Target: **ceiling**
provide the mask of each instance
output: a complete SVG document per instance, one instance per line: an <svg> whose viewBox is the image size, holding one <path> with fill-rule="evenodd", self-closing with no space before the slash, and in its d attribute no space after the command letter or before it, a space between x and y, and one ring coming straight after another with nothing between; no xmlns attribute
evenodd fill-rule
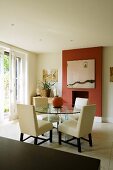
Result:
<svg viewBox="0 0 113 170"><path fill-rule="evenodd" d="M100 46L113 46L113 0L0 0L0 41L22 48L26 50L31 51L36 53L57 52L67 49L71 49L91 47Z"/></svg>

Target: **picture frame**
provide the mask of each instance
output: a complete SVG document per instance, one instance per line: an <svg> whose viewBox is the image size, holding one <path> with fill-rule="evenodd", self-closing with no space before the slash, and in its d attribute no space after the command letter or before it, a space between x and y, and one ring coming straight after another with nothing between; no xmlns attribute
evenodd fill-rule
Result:
<svg viewBox="0 0 113 170"><path fill-rule="evenodd" d="M95 59L89 59L87 60L79 60L67 61L67 87L70 88L95 88Z"/></svg>
<svg viewBox="0 0 113 170"><path fill-rule="evenodd" d="M113 67L110 67L110 82L113 82Z"/></svg>
<svg viewBox="0 0 113 170"><path fill-rule="evenodd" d="M43 69L43 79L44 83L45 81L50 82L58 82L58 69Z"/></svg>

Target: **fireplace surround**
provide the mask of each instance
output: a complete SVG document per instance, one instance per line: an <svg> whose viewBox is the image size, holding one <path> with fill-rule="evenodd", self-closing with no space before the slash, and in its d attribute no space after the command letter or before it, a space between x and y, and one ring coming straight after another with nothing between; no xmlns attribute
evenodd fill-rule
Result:
<svg viewBox="0 0 113 170"><path fill-rule="evenodd" d="M62 94L63 100L66 105L72 106L72 95L72 91L78 91L76 92L83 91L87 91L88 93L88 98L89 104L96 104L96 116L101 117L102 115L102 54L103 48L101 47L93 47L91 48L85 48L77 49L63 50L62 53ZM68 61L79 60L88 60L90 59L94 59L95 61L95 88L68 88L67 85L67 63ZM78 95L80 96L78 97L85 97L79 95L83 95L83 93ZM74 101L75 99L75 98L73 99Z"/></svg>

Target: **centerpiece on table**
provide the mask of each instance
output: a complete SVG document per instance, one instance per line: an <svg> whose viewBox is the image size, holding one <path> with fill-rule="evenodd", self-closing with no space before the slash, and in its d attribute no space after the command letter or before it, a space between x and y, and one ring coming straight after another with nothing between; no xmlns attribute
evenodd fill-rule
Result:
<svg viewBox="0 0 113 170"><path fill-rule="evenodd" d="M63 98L58 96L55 96L53 100L53 106L56 108L61 108L63 105Z"/></svg>

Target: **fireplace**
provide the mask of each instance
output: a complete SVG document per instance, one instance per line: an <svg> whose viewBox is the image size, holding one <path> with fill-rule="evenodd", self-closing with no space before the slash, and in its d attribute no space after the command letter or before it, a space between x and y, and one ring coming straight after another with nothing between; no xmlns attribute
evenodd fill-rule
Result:
<svg viewBox="0 0 113 170"><path fill-rule="evenodd" d="M75 97L73 97L73 101L75 101L75 98L79 96L80 97L88 97L89 104L96 104L96 116L101 117L102 115L102 61L103 47L95 47L91 48L83 48L77 49L63 50L62 53L62 96L64 101L66 105L72 106L72 91L75 91L80 94L75 94ZM68 88L67 85L67 63L68 61L79 60L88 60L90 59L94 59L95 61L95 88L75 88L77 87L72 88ZM84 94L85 93L85 96L83 96ZM84 92L82 92L83 90Z"/></svg>
<svg viewBox="0 0 113 170"><path fill-rule="evenodd" d="M89 92L87 91L72 91L72 107L74 107L74 105L76 97L85 98L89 98Z"/></svg>

